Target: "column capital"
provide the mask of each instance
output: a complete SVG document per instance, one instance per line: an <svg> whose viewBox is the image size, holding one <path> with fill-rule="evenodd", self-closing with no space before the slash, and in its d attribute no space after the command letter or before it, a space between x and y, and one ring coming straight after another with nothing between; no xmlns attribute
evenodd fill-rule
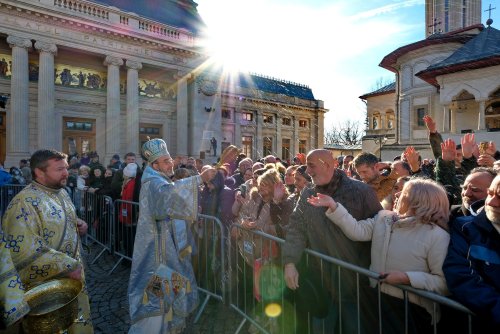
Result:
<svg viewBox="0 0 500 334"><path fill-rule="evenodd" d="M48 42L40 41L36 41L35 44L35 48L40 52L46 52L54 55L56 54L58 50L56 44Z"/></svg>
<svg viewBox="0 0 500 334"><path fill-rule="evenodd" d="M137 61L130 60L126 60L126 67L130 69L139 70L143 69L142 68L142 63Z"/></svg>
<svg viewBox="0 0 500 334"><path fill-rule="evenodd" d="M123 64L123 59L118 57L108 55L105 59L103 63L103 64L107 66L109 65L122 66Z"/></svg>
<svg viewBox="0 0 500 334"><path fill-rule="evenodd" d="M7 43L8 43L10 47L15 47L13 46L24 48L30 48L32 47L32 43L30 39L15 36L11 35L10 34L7 38Z"/></svg>

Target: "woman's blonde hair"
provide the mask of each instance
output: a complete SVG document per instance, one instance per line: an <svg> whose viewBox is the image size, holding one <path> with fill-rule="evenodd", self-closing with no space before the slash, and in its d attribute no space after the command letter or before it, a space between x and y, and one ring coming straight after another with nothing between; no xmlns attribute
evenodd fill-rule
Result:
<svg viewBox="0 0 500 334"><path fill-rule="evenodd" d="M87 171L89 174L91 169L90 167L86 165L83 165L79 167L79 172L80 176L84 171Z"/></svg>
<svg viewBox="0 0 500 334"><path fill-rule="evenodd" d="M447 194L443 186L430 179L415 178L405 183L402 192L402 196L406 191L406 196L404 196L407 202L407 213L413 216L423 223L434 223L448 230L447 225L449 218L449 203ZM397 204L396 211L399 211L403 198L401 196Z"/></svg>

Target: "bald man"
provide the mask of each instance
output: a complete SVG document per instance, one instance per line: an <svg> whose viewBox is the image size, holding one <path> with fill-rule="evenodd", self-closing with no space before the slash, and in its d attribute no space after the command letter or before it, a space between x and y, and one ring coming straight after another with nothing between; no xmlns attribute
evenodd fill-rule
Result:
<svg viewBox="0 0 500 334"><path fill-rule="evenodd" d="M307 171L313 180L314 187L304 189L297 205L290 218L289 227L283 249L283 255L285 266L285 280L288 287L293 290L299 289L299 273L296 266L299 262L306 246L320 253L340 259L365 268L369 268L370 256L370 242L358 242L352 241L345 236L339 227L329 221L325 214L326 207L315 207L307 203L307 199L320 193L328 195L347 208L348 212L357 220L361 220L375 216L382 208L373 189L368 185L356 180L347 177L344 172L336 168L336 161L329 150L318 149L310 152L306 157ZM343 332L350 333L357 332L356 281L355 273L343 270L341 279L342 285L342 316ZM325 285L331 292L333 304L331 318L338 319L338 277L330 277L329 269L323 262L323 273ZM376 316L376 309L363 310L363 306L371 307L370 303L366 303L366 289L369 289L367 280L361 279L360 283L361 291L361 322L363 329L366 325L368 332L376 318L369 317L365 319L369 312ZM317 276L321 274L315 266L309 266L307 270L309 275ZM336 270L332 270L334 276L336 276Z"/></svg>

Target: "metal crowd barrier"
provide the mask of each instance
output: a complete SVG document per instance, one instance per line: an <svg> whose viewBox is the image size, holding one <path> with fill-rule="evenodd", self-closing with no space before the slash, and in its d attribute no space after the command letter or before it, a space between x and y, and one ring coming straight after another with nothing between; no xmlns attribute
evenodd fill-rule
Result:
<svg viewBox="0 0 500 334"><path fill-rule="evenodd" d="M306 275L308 280L298 288L308 289L311 294L309 302L308 297L287 289L283 277L283 260L280 249L285 240L254 230L248 230L235 223L229 247L230 251L229 280L229 306L244 318L234 333L240 333L249 322L248 333L299 333L416 333L410 320L415 304L409 302L409 296L413 294L432 303L433 311L431 315L433 319L439 319L440 310L447 310L448 319L441 317L441 321L429 325L433 333L443 333L451 331L445 326L463 326L459 329L472 333L472 313L464 306L448 298L431 292L402 285L398 287L403 295L402 300L398 300L403 306L403 314L397 324L403 327L394 331L393 319L388 320L387 315L396 316L391 312L387 312L387 295L382 292L378 273L314 251L306 248L303 258L298 266L299 276ZM369 287L368 279L376 280L376 288ZM321 302L312 303L322 295ZM317 314L326 311L328 314Z"/></svg>
<svg viewBox="0 0 500 334"><path fill-rule="evenodd" d="M74 203L78 217L84 220L88 225L87 235L82 238L82 243L87 247L89 241L101 248L98 254L92 260L91 264L93 264L106 252L111 253L113 249L112 246L114 206L113 201L111 197L97 194L92 192L75 188L72 194L73 203Z"/></svg>
<svg viewBox="0 0 500 334"><path fill-rule="evenodd" d="M119 264L124 260L132 261L133 250L137 226L137 222L139 213L139 202L134 202L122 200L115 200L114 205L114 217L112 225L111 236L112 234L113 250L115 255L119 256L118 260L110 271L109 275L114 271Z"/></svg>
<svg viewBox="0 0 500 334"><path fill-rule="evenodd" d="M205 294L205 298L201 304L194 319L194 323L197 323L211 297L222 302L226 301L226 287L228 279L226 272L226 244L224 228L221 222L218 218L211 216L199 214L197 222L192 222L191 229L195 240L196 248L193 253L193 266L199 291Z"/></svg>
<svg viewBox="0 0 500 334"><path fill-rule="evenodd" d="M10 202L26 185L10 184L5 184L7 185L0 186L0 224L2 221L4 212L5 212Z"/></svg>

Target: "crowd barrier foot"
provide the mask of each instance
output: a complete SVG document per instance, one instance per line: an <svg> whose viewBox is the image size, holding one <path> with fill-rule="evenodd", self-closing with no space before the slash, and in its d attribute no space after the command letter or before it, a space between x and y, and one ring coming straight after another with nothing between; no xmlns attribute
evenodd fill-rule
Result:
<svg viewBox="0 0 500 334"><path fill-rule="evenodd" d="M106 247L105 249L104 247L99 254L92 260L91 264L95 264L95 263L102 255L105 251L107 251Z"/></svg>
<svg viewBox="0 0 500 334"><path fill-rule="evenodd" d="M199 319L205 308L211 296L209 295L207 295L204 300L197 313L194 319L194 323L196 324L199 320Z"/></svg>
<svg viewBox="0 0 500 334"><path fill-rule="evenodd" d="M243 327L247 321L246 317L245 319L244 317L243 319L238 327L235 332L235 334L239 334L240 332L243 328Z"/></svg>
<svg viewBox="0 0 500 334"><path fill-rule="evenodd" d="M109 271L108 275L111 275L120 263L123 261L124 257L120 257L120 258L115 264L111 270Z"/></svg>

